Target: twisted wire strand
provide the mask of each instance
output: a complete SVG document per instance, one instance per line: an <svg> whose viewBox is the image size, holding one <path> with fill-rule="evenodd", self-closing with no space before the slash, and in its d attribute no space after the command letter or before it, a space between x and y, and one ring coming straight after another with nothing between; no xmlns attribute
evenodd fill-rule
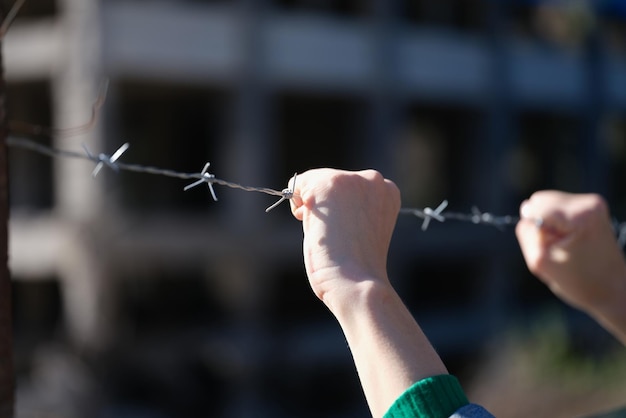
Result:
<svg viewBox="0 0 626 418"><path fill-rule="evenodd" d="M488 213L474 214L447 211L442 213L442 216L447 220L455 220L477 224L486 224L501 227L515 225L520 221L520 217L507 215L501 216L494 216Z"/></svg>
<svg viewBox="0 0 626 418"><path fill-rule="evenodd" d="M429 208L422 209L412 208L404 208L400 209L400 214L407 215L413 215L423 220L422 230L426 230L431 219L441 222L448 220L454 220L476 224L480 224L494 226L501 230L508 226L514 226L522 219L518 216L505 215L503 216L496 216L486 212L480 212L476 207L472 207L472 213L466 213L447 211L434 211ZM613 220L613 229L617 239L618 244L622 248L626 247L626 222L620 222ZM539 227L543 226L543 221L540 217L539 219L531 219ZM448 204L444 200L445 204L444 207Z"/></svg>
<svg viewBox="0 0 626 418"><path fill-rule="evenodd" d="M47 146L26 138L22 138L11 136L6 139L6 144L9 146L25 149L50 157L63 157L83 159L91 159L84 154L84 153L66 150L62 150Z"/></svg>
<svg viewBox="0 0 626 418"><path fill-rule="evenodd" d="M515 225L520 221L520 217L507 215L501 216L496 216L486 212L480 212L475 206L470 213L466 213L450 211L434 211L429 208L424 209L410 208L402 208L399 214L408 215L412 215L424 220L425 222L422 227L423 231L427 229L429 221L433 219L442 222L449 220L453 220L477 224L490 225L502 229L507 226ZM538 225L543 222L538 219L533 221Z"/></svg>
<svg viewBox="0 0 626 418"><path fill-rule="evenodd" d="M6 141L6 145L26 149L50 157L64 157L81 159L99 163L103 160L98 157L87 155L86 153L67 150L62 150L47 146L30 139L18 137L9 137ZM202 173L193 173L179 172L174 170L136 164L130 164L116 161L111 164L121 170L147 174L164 176L186 180L193 179L204 179ZM206 181L231 188L243 190L249 192L257 192L275 196L284 196L285 192L272 189L271 188L246 186L213 177Z"/></svg>
<svg viewBox="0 0 626 418"><path fill-rule="evenodd" d="M202 173L191 173L179 172L169 169L164 169L156 167L146 166L135 164L131 164L116 162L117 167L122 170L148 174L164 176L186 180L193 179L203 179ZM283 192L269 188L261 187L246 186L214 177L205 181L235 189L238 189L249 192L257 192L275 196L283 196Z"/></svg>

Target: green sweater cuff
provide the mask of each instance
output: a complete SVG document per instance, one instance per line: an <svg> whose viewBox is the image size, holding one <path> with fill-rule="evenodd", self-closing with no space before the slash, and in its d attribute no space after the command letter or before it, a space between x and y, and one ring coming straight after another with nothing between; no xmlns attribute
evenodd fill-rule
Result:
<svg viewBox="0 0 626 418"><path fill-rule="evenodd" d="M470 403L469 402L457 378L451 375L438 375L432 377L426 378L417 382L410 387L397 399L384 416L384 418L447 418L460 408Z"/></svg>

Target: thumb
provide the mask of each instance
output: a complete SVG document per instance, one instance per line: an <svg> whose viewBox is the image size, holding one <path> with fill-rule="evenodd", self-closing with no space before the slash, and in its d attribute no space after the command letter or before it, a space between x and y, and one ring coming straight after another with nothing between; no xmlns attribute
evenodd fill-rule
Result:
<svg viewBox="0 0 626 418"><path fill-rule="evenodd" d="M527 200L520 205L520 219L524 229L529 228L532 223L541 231L539 235L547 243L553 243L565 237L571 232L572 228L571 222L561 210L557 208L547 208L541 205L535 204L531 201Z"/></svg>
<svg viewBox="0 0 626 418"><path fill-rule="evenodd" d="M289 200L291 211L293 215L297 220L302 221L303 219L303 201L301 197L301 191L300 182L296 182L297 178L297 172L288 182L289 186L293 192L292 198Z"/></svg>
<svg viewBox="0 0 626 418"><path fill-rule="evenodd" d="M515 229L515 231L520 248L527 264L531 271L535 270L535 267L540 264L540 261L542 257L543 249L543 242L541 238L541 232L535 222L522 218L518 223Z"/></svg>

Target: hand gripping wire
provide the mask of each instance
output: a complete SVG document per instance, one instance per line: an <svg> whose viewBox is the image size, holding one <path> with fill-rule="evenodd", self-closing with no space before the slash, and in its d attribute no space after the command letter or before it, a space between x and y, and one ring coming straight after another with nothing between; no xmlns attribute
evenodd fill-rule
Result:
<svg viewBox="0 0 626 418"><path fill-rule="evenodd" d="M265 210L266 213L270 211L282 203L283 201L292 199L293 198L296 182L297 172L296 172L293 177L293 183L291 188L286 188L281 191L282 195L280 199L275 203L269 207Z"/></svg>
<svg viewBox="0 0 626 418"><path fill-rule="evenodd" d="M93 155L85 144L81 144L87 155L88 159L97 163L92 173L92 177L95 178L102 168L106 165L115 171L119 173L119 168L116 163L116 162L127 149L129 148L130 144L125 142L121 147L116 150L111 156L101 153L96 156Z"/></svg>
<svg viewBox="0 0 626 418"><path fill-rule="evenodd" d="M212 197L214 201L218 201L216 194L213 187L213 183L215 182L215 175L208 173L208 169L210 165L210 162L207 162L204 167L200 174L201 178L195 182L188 185L184 187L184 191L187 191L205 182L206 182L211 193Z"/></svg>

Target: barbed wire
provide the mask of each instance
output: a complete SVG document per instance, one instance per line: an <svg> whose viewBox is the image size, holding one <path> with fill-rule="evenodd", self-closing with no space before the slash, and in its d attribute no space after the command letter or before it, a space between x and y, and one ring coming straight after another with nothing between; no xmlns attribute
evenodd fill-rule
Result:
<svg viewBox="0 0 626 418"><path fill-rule="evenodd" d="M206 163L201 171L194 173L184 172L136 164L124 163L118 160L130 146L129 142L125 143L109 156L103 153L97 154L92 153L87 146L83 144L83 152L56 149L27 138L9 137L6 141L6 145L26 149L50 157L57 157L76 158L90 161L96 164L91 174L94 178L98 175L102 168L107 167L117 172L121 170L195 181L185 186L182 190L187 191L206 182L214 202L218 200L217 195L213 187L215 184L249 192L257 192L280 197L278 201L265 209L267 213L282 203L293 198L297 173L292 177L291 186L280 191L271 188L246 186L218 178L209 172L210 162ZM520 222L520 217L507 215L501 216L494 215L488 212L481 212L477 207L473 207L469 213L446 211L449 201L445 200L434 209L427 207L422 209L416 208L400 208L400 214L414 216L423 220L421 230L426 231L432 221L443 222L450 220L493 226L501 230L508 226L512 226ZM626 222L620 223L614 220L613 225L619 243L622 248L626 245ZM533 219L539 228L543 223L542 219Z"/></svg>
<svg viewBox="0 0 626 418"><path fill-rule="evenodd" d="M505 227L517 224L521 217L508 215L502 216L496 216L487 212L481 212L476 206L472 207L471 213L464 213L448 211L443 211L448 205L448 201L444 200L436 209L426 208L422 209L408 208L402 208L400 211L401 214L413 215L419 218L423 219L422 228L424 232L428 227L431 220L435 220L441 222L448 220L454 220L476 224L482 224L494 226L501 230ZM533 221L540 227L543 222L540 218Z"/></svg>
<svg viewBox="0 0 626 418"><path fill-rule="evenodd" d="M448 205L448 201L444 200L435 210L427 207L423 209L409 208L400 208L400 214L413 215L423 220L422 229L424 232L428 227L432 219L441 222L448 220L454 220L472 223L477 225L480 224L494 226L501 230L508 226L515 226L522 218L518 216L505 215L503 216L497 216L487 212L482 212L475 206L471 208L471 213L464 213L448 211L443 211ZM626 223L613 219L612 224L615 233L620 247L624 248L626 245ZM539 228L543 225L543 218L531 219Z"/></svg>
<svg viewBox="0 0 626 418"><path fill-rule="evenodd" d="M220 185L249 192L257 192L280 197L279 201L266 209L267 213L284 201L292 198L294 194L292 189L286 188L280 191L264 187L253 187L227 181L216 177L207 171L211 163L206 163L202 171L197 173L189 173L143 165L123 163L118 160L129 147L129 143L125 143L110 156L104 153L94 154L83 144L84 152L57 149L26 138L10 136L6 141L6 145L26 149L50 157L61 157L82 159L94 162L96 166L92 172L92 177L96 177L102 168L106 166L117 172L121 170L147 174L164 176L186 180L196 180L195 182L184 187L184 192L203 183L207 183L214 200L218 200L212 184Z"/></svg>

